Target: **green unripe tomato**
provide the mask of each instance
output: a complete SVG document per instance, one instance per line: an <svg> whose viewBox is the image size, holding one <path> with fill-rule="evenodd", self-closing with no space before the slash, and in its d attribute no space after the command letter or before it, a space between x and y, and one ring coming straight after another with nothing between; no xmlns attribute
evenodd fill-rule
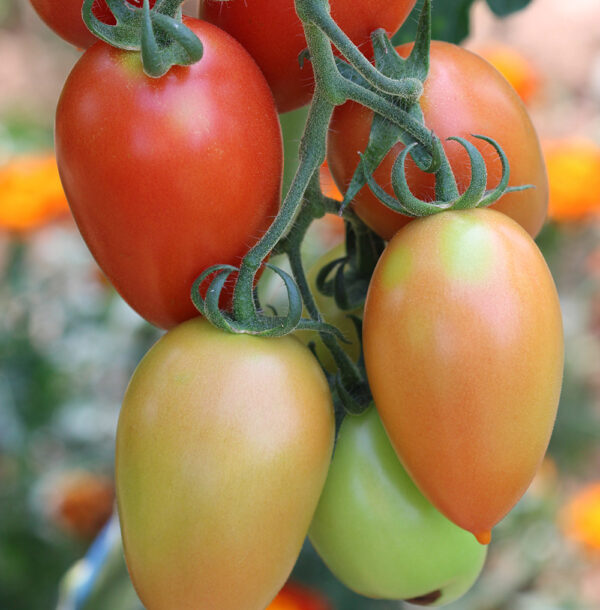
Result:
<svg viewBox="0 0 600 610"><path fill-rule="evenodd" d="M329 263L346 255L345 244L340 244L319 258L306 274L308 282L318 308L326 322L337 327L350 343L339 343L354 362L358 360L360 353L360 340L354 324L349 315L353 315L362 318L363 312L363 307L350 311L342 311L337 305L334 298L326 296L319 291L316 284L317 277L322 268ZM314 341L316 354L324 367L329 373L334 373L337 369L334 359L316 331L297 331L297 337L306 345ZM303 316L307 317L308 313L304 310Z"/></svg>
<svg viewBox="0 0 600 610"><path fill-rule="evenodd" d="M455 525L434 508L416 487L400 463L389 441L375 407L359 416L347 416L342 424L328 478L309 532L310 540L319 554L337 578L354 591L366 597L409 600L422 605L438 606L449 603L462 596L472 585L481 571L486 555L486 547L479 544L471 534Z"/></svg>

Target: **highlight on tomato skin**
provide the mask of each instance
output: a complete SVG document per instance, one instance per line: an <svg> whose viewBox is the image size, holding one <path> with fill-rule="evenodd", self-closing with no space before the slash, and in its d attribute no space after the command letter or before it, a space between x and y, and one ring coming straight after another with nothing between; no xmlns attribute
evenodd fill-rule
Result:
<svg viewBox="0 0 600 610"><path fill-rule="evenodd" d="M444 213L411 222L394 237L380 258L369 288L365 307L363 335L367 374L377 408L396 452L421 491L450 520L485 540L488 532L508 513L529 485L545 453L553 427L562 381L564 351L561 311L554 283L543 257L527 233L506 215L488 209Z"/></svg>
<svg viewBox="0 0 600 610"><path fill-rule="evenodd" d="M301 22L295 13L294 0L200 0L200 18L215 24L236 38L251 54L263 72L274 94L279 112L284 113L302 107L310 102L314 87L313 72L309 60L301 67L298 58L307 45ZM415 5L416 0L330 0L332 16L353 42L368 56L372 56L370 36L375 29L383 28L390 34L395 33L404 22Z"/></svg>
<svg viewBox="0 0 600 610"><path fill-rule="evenodd" d="M471 177L468 156L463 147L447 138L455 136L470 139L484 156L488 170L488 189L497 186L501 176L501 163L493 148L488 144L473 138L472 134L488 136L497 141L507 155L510 165L510 186L533 185L528 191L505 194L492 208L503 212L524 227L533 238L538 234L545 220L548 203L548 184L544 160L537 134L522 101L503 76L484 59L465 49L445 42L433 41L431 48L431 67L420 102L427 127L433 130L443 143L461 192L467 188ZM359 161L358 151L366 150L372 119L372 112L356 103L349 102L335 109L328 135L328 166L341 192L346 192ZM394 212L382 204L366 185L356 196L352 205L362 220L384 239L390 240L399 229L410 222L410 218ZM414 195L428 202L435 199L434 175L421 172L410 158L406 167L408 183ZM392 195L391 174L393 164L404 145L397 144L373 174L376 181ZM399 54L406 57L412 48L411 44L398 47Z"/></svg>

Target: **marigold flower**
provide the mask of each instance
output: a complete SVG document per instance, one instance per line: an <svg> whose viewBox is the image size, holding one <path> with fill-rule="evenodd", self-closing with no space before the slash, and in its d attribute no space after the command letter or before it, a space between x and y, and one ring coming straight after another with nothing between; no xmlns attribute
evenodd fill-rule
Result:
<svg viewBox="0 0 600 610"><path fill-rule="evenodd" d="M584 546L590 550L600 550L600 481L585 487L573 496L562 512L561 517L561 526L566 537Z"/></svg>
<svg viewBox="0 0 600 610"><path fill-rule="evenodd" d="M32 230L42 226L62 216L68 212L68 204L60 180L56 161L54 155L17 157L0 167L0 229L19 232Z"/></svg>
<svg viewBox="0 0 600 610"><path fill-rule="evenodd" d="M80 538L91 539L99 532L110 517L113 511L114 497L114 486L112 481L107 477L83 470L74 470L63 474L55 483L52 490L47 491L49 495L47 509L50 517L60 528Z"/></svg>
<svg viewBox="0 0 600 610"><path fill-rule="evenodd" d="M556 221L569 221L580 220L591 214L600 212L600 146L587 138L573 137L559 140L549 141L543 145L545 159L547 166L550 190L549 216Z"/></svg>

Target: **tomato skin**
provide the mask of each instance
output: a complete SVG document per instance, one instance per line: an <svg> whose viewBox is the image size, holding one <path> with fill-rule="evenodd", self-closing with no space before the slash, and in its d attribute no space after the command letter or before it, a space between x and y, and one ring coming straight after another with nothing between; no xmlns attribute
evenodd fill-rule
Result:
<svg viewBox="0 0 600 610"><path fill-rule="evenodd" d="M41 18L57 35L78 48L86 49L99 40L88 29L82 18L82 8L83 0L63 0L59 3L54 0L30 0L33 7ZM93 7L93 12L96 17L105 23L114 24L116 20L107 6L105 0L95 0ZM143 4L143 0L126 0L131 4L140 8ZM150 7L154 5L155 0L150 0Z"/></svg>
<svg viewBox="0 0 600 610"><path fill-rule="evenodd" d="M117 432L116 477L118 505L128 569L140 598L148 610L215 608L222 610L253 610L265 608L283 586L300 551L327 474L334 438L333 408L327 381L312 354L293 337L271 339L224 333L198 317L168 332L145 356L133 376L124 399Z"/></svg>
<svg viewBox="0 0 600 610"><path fill-rule="evenodd" d="M538 138L523 102L502 75L482 58L458 46L433 40L431 48L431 67L421 100L426 125L436 133L443 143L461 192L465 190L470 181L470 163L463 147L447 138L455 136L470 139L485 157L488 170L488 188L494 188L501 179L501 164L494 149L488 143L472 138L470 134L485 135L498 141L510 161L510 186L531 185L535 187L526 191L506 194L493 207L514 219L534 237L539 233L544 221L548 204L548 186L545 165ZM328 164L335 181L342 192L346 191L359 161L357 152L366 149L373 113L354 103L350 102L335 109L328 137ZM360 218L383 238L388 240L411 219L384 207L366 185L355 197L353 205ZM412 193L429 202L435 198L433 176L418 170L410 158L407 162L407 176ZM391 172L393 164L403 145L398 143L373 174L377 182L392 195ZM407 56L413 45L404 45L398 48L400 55Z"/></svg>
<svg viewBox="0 0 600 610"><path fill-rule="evenodd" d="M363 329L364 351L368 378L377 407L395 450L423 494L453 522L483 538L502 519L527 489L544 455L552 430L561 388L563 364L563 337L560 307L554 283L541 253L526 232L506 215L487 209L444 213L415 221L403 228L388 245L376 267L367 295Z"/></svg>
<svg viewBox="0 0 600 610"><path fill-rule="evenodd" d="M124 52L99 42L85 53L70 74L58 104L55 141L58 164L65 192L80 230L94 257L120 294L141 315L156 326L168 328L198 314L188 295L194 279L207 267L220 263L239 265L242 257L266 230L279 208L282 172L282 142L278 119L271 93L256 64L236 41L210 24L188 19L186 23L204 43L204 57L191 67L174 67L161 79L151 79L144 75L138 53Z"/></svg>
<svg viewBox="0 0 600 610"><path fill-rule="evenodd" d="M316 282L317 277L322 268L327 264L346 255L345 244L340 244L321 257L308 271L307 278L312 293L318 308L323 317L324 321L337 327L350 343L339 343L355 363L359 359L361 349L360 338L357 333L356 327L349 316L354 315L362 319L363 307L350 311L342 311L337 305L334 298L324 295L317 289ZM297 337L306 345L313 341L315 345L315 350L320 362L329 373L336 373L337 366L330 352L321 339L319 333L315 331L297 331ZM303 315L308 316L306 310Z"/></svg>
<svg viewBox="0 0 600 610"><path fill-rule="evenodd" d="M238 39L259 64L273 91L279 112L288 112L309 103L314 89L313 73L309 61L305 61L304 68L300 68L298 56L307 46L301 22L295 13L294 0L232 0L226 3L219 0L203 0L200 4L200 17L220 27ZM389 33L394 33L407 18L415 4L416 0L330 0L332 16L353 42L359 46L367 56L372 57L370 35L376 29L383 28Z"/></svg>
<svg viewBox="0 0 600 610"><path fill-rule="evenodd" d="M432 605L447 604L463 595L471 586L480 572L486 556L486 547L481 545L467 532L456 526L437 511L420 493L400 463L388 439L376 409L372 407L360 416L347 416L342 423L327 481L309 532L310 541L336 577L355 592L368 597L390 599L410 599L422 597L439 591L439 596Z"/></svg>

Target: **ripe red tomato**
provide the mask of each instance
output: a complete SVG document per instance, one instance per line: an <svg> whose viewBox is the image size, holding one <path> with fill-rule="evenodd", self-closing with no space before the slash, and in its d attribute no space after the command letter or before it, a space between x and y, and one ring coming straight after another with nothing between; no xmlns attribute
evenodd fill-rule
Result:
<svg viewBox="0 0 600 610"><path fill-rule="evenodd" d="M363 338L367 375L378 410L394 448L417 485L433 504L454 523L485 539L492 527L504 517L525 491L543 457L552 430L562 382L563 340L561 313L555 286L543 257L528 234L510 218L492 210L482 209L444 213L412 222L397 233L380 258L370 284L364 314Z"/></svg>
<svg viewBox="0 0 600 610"><path fill-rule="evenodd" d="M200 5L200 17L217 25L238 39L255 59L265 75L274 93L279 112L287 112L303 106L310 101L314 86L313 73L309 61L301 70L297 57L307 47L301 22L295 13L294 0L233 0L226 2L219 0L204 0ZM330 0L332 16L346 33L368 56L373 55L369 36L375 29L383 28L392 34L401 26L414 6L417 0Z"/></svg>
<svg viewBox="0 0 600 610"><path fill-rule="evenodd" d="M65 40L73 45L83 49L87 48L98 40L88 29L82 18L82 10L83 0L62 0L58 2L54 0L30 0L33 7L44 22L57 34ZM93 12L96 17L107 24L115 24L115 19L107 6L105 0L94 0ZM131 4L140 8L143 4L143 0L126 0ZM154 5L155 0L150 0L150 6Z"/></svg>
<svg viewBox="0 0 600 610"><path fill-rule="evenodd" d="M471 134L485 135L499 142L510 162L510 185L534 185L534 189L505 195L493 207L514 219L535 238L543 223L548 203L548 189L545 165L538 138L524 105L518 95L496 69L480 57L460 47L447 43L434 41L431 48L431 67L421 100L426 125L436 133L442 141L461 191L465 190L470 180L470 163L465 149L456 142L445 140L452 136L468 138L476 145L486 160L488 171L488 188L496 187L501 177L501 163L492 147L487 143L471 138ZM335 109L328 138L328 165L338 186L344 193L359 162L358 152L366 149L373 113L358 104L348 103ZM390 240L398 229L411 220L388 209L365 186L354 199L354 208L363 221L385 239ZM429 201L435 199L433 175L421 172L410 159L407 163L408 183L416 196ZM403 145L398 143L374 173L377 182L391 194L391 168ZM413 45L404 45L397 50L406 57Z"/></svg>
<svg viewBox="0 0 600 610"><path fill-rule="evenodd" d="M77 63L67 81L58 105L56 121L56 153L63 186L80 230L97 262L125 300L141 315L154 324L167 328L198 314L188 295L194 279L206 268L216 263L238 264L249 248L261 237L279 208L282 171L282 137L272 94L254 61L235 40L211 24L189 19L187 24L204 43L204 57L191 67L173 67L162 79L149 79L143 72L139 53L121 51L100 42L89 49Z"/></svg>
<svg viewBox="0 0 600 610"><path fill-rule="evenodd" d="M132 580L147 610L254 610L267 607L285 582L299 554L327 476L334 439L333 401L324 375L311 352L292 336L272 339L224 333L200 317L178 326L161 338L140 363L127 389L118 423L116 461L117 498L126 558Z"/></svg>

